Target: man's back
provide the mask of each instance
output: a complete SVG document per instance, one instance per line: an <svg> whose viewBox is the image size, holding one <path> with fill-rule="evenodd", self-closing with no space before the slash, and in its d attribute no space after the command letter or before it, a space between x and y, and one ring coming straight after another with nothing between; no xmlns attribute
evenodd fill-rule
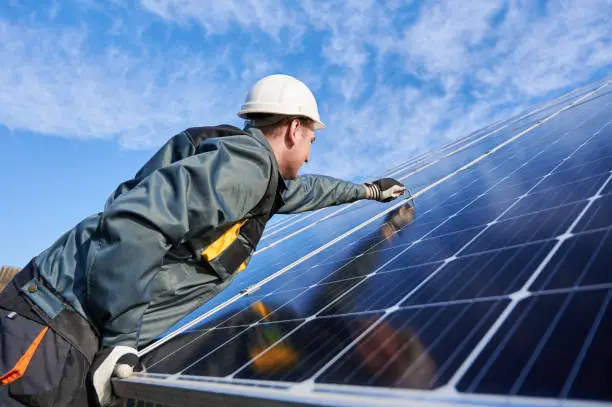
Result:
<svg viewBox="0 0 612 407"><path fill-rule="evenodd" d="M106 345L125 343L135 347L153 339L186 312L194 309L215 293L207 287L208 283L220 284L219 277L198 263L198 251L210 244L221 230L245 217L257 204L266 192L274 165L272 152L266 149L265 141L248 134L218 139L210 139L201 144L195 154L160 168L152 169L129 189L114 194L103 212L86 218L35 259L36 265L42 276L73 307L91 320L103 334ZM148 324L145 337L137 330L145 313L154 324Z"/></svg>

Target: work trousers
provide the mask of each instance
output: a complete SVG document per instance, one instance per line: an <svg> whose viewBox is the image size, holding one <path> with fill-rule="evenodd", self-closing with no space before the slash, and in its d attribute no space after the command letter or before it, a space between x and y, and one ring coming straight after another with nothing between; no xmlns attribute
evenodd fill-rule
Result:
<svg viewBox="0 0 612 407"><path fill-rule="evenodd" d="M21 290L34 290L46 284L37 274L34 264L30 262L23 270L19 272L0 294L0 407L26 406L47 407L81 407L91 405L88 401L89 387L88 372L93 358L99 347L99 340L95 329L84 318L65 303L63 309L52 318L28 298ZM49 287L45 286L47 290L52 291Z"/></svg>

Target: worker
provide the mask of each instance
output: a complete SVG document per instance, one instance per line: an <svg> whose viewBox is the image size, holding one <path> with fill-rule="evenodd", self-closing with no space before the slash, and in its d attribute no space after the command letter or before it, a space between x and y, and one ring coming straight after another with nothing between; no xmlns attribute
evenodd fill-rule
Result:
<svg viewBox="0 0 612 407"><path fill-rule="evenodd" d="M138 360L137 349L144 347L179 320L227 287L235 275L244 270L271 216L276 213L297 213L365 199L387 202L403 195L404 185L388 177L363 185L317 175L298 176L298 171L310 158L311 145L315 140L315 131L326 128L320 118L315 97L307 86L295 78L285 75L272 75L263 78L252 87L238 115L247 121L243 130L229 125L190 128L171 138L132 179L121 184L108 199L102 212L84 219L26 265L0 294L0 405L68 406L107 405L114 403L110 382L112 375L122 378L130 375Z"/></svg>

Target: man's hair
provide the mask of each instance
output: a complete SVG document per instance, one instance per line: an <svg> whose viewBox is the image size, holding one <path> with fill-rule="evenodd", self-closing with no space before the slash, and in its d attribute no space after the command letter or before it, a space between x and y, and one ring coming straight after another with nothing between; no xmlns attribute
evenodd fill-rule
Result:
<svg viewBox="0 0 612 407"><path fill-rule="evenodd" d="M248 115L245 123L245 127L254 127L259 129L265 134L269 134L273 132L273 130L282 125L288 124L293 120L299 120L301 125L307 127L313 124L315 122L307 117L299 116L288 116L275 114L259 113L253 113Z"/></svg>

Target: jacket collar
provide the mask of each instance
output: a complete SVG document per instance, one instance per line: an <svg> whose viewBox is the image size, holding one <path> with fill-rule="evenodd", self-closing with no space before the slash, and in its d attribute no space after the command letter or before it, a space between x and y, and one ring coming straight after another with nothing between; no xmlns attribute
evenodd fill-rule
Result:
<svg viewBox="0 0 612 407"><path fill-rule="evenodd" d="M271 146L261 130L257 128L253 127L247 125L243 130L250 135L267 149L275 161L277 169L278 167L278 163L275 156ZM278 178L279 180L279 191L284 192L287 188L286 183L279 170Z"/></svg>

